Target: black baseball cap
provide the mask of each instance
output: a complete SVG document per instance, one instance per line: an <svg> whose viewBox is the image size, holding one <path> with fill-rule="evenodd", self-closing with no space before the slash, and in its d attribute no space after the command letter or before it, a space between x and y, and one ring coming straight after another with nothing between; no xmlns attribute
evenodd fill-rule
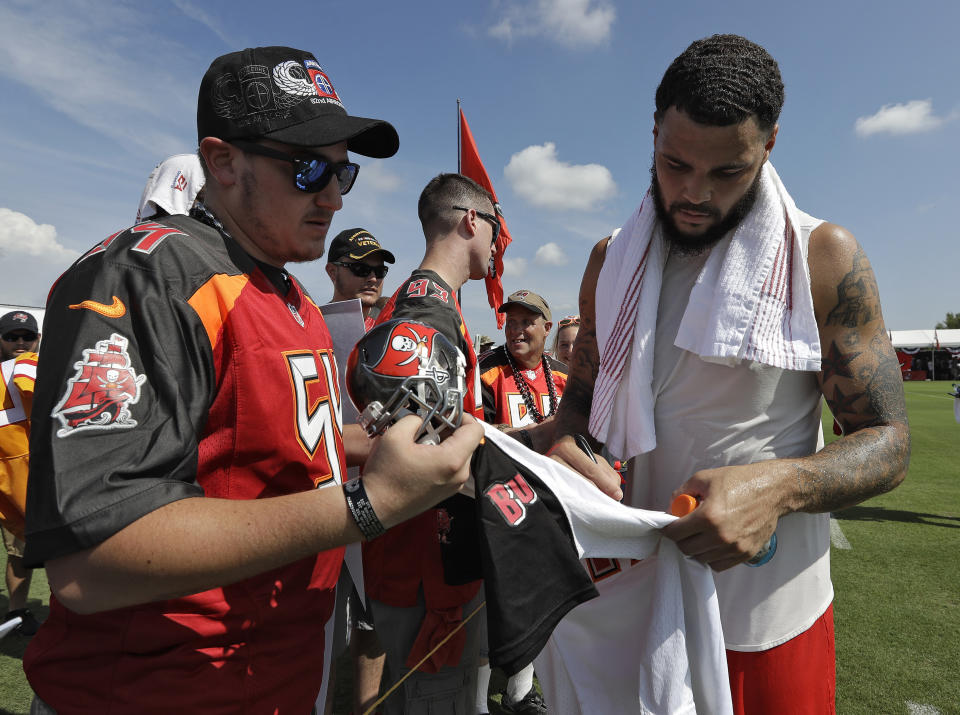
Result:
<svg viewBox="0 0 960 715"><path fill-rule="evenodd" d="M386 121L348 115L328 76L311 53L287 47L272 46L246 49L219 57L212 62L201 83L197 108L198 141L209 136L225 140L266 138L296 146L324 146L346 141L349 151L375 158L388 158L396 153L400 142L395 128Z"/></svg>
<svg viewBox="0 0 960 715"><path fill-rule="evenodd" d="M25 311L14 311L4 314L0 319L0 335L4 335L15 330L27 330L35 334L39 334L38 325L36 319L33 315Z"/></svg>
<svg viewBox="0 0 960 715"><path fill-rule="evenodd" d="M336 261L346 255L355 260L359 260L377 252L382 252L385 263L395 263L395 256L387 250L383 249L375 237L366 230L361 228L352 228L340 232L332 241L328 250L328 263Z"/></svg>

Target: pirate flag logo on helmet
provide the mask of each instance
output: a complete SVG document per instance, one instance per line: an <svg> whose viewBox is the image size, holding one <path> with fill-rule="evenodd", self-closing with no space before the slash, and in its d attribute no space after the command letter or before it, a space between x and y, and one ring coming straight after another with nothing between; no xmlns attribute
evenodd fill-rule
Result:
<svg viewBox="0 0 960 715"><path fill-rule="evenodd" d="M360 413L360 423L371 436L380 434L396 420L407 414L417 414L423 419L416 438L421 442L437 443L450 431L457 428L461 422L465 389L465 359L458 349L441 333L428 325L412 320L393 319L375 327L357 343L349 358L347 369L347 391Z"/></svg>

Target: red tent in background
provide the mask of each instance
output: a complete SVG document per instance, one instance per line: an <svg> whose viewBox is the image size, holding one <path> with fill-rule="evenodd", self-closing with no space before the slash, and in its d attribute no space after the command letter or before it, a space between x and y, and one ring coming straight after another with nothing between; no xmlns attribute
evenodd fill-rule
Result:
<svg viewBox="0 0 960 715"><path fill-rule="evenodd" d="M480 158L471 132L458 101L460 146L459 172L475 181L489 191L492 197L501 226L494 257L494 275L487 274L485 281L489 304L495 311L503 303L503 290L501 279L503 268L503 258L506 248L512 241L493 186ZM497 327L502 328L505 321L504 314L496 313Z"/></svg>

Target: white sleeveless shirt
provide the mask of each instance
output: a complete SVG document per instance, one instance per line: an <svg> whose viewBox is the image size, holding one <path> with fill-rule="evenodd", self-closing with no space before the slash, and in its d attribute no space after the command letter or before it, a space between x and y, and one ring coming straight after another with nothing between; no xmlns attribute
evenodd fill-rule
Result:
<svg viewBox="0 0 960 715"><path fill-rule="evenodd" d="M657 320L653 374L654 412L657 447L632 461L627 504L641 508L667 510L673 490L699 470L734 465L742 465L769 459L810 455L823 447L820 394L816 373L785 370L758 363L742 362L732 367L706 361L673 345L691 290L707 258L708 252L692 258L671 253L664 268ZM793 513L780 518L777 528L778 547L772 561L755 568L742 564L715 575L726 648L741 651L769 650L808 629L832 602L833 591L829 573L829 514ZM805 254L810 234L822 221L801 212L800 236Z"/></svg>

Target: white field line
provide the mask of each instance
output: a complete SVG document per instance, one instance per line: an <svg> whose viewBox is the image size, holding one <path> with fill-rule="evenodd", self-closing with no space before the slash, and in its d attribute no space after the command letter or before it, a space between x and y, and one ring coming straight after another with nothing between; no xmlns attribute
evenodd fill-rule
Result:
<svg viewBox="0 0 960 715"><path fill-rule="evenodd" d="M920 396L924 397L928 397L942 399L953 400L957 398L947 395L934 395L922 393L911 393L911 397Z"/></svg>
<svg viewBox="0 0 960 715"><path fill-rule="evenodd" d="M937 708L933 706L924 704L918 704L908 700L906 703L908 711L911 715L941 715L941 711Z"/></svg>
<svg viewBox="0 0 960 715"><path fill-rule="evenodd" d="M852 546L843 533L838 521L834 518L830 517L830 533L831 543L834 548L846 550L852 550Z"/></svg>

